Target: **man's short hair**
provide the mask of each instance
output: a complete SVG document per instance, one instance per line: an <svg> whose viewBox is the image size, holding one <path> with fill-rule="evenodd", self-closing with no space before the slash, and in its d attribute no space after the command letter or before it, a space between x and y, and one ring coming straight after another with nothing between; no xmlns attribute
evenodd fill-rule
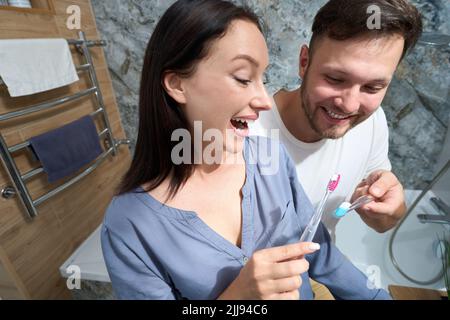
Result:
<svg viewBox="0 0 450 320"><path fill-rule="evenodd" d="M409 49L413 48L422 32L422 21L421 16L416 7L411 4L406 0L330 0L316 14L312 28L313 33L310 44L310 50L313 51L314 46L319 38L325 35L334 40L345 40L356 37L367 36L370 38L374 38L395 35L399 35L403 37L405 41L403 53L401 58L403 59ZM371 6L376 6L380 14L380 21L379 28L369 28L368 21L372 14L370 10Z"/></svg>

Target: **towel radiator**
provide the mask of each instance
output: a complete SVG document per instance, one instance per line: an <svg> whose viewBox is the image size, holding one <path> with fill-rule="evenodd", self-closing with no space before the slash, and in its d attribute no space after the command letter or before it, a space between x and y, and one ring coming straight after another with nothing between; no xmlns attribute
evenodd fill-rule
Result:
<svg viewBox="0 0 450 320"><path fill-rule="evenodd" d="M18 151L30 147L30 142L28 141L8 147L0 131L0 158L14 186L7 186L1 191L3 198L11 198L18 195L21 202L30 218L35 218L38 214L37 207L41 204L69 187L79 181L93 171L111 154L115 157L119 145L131 143L128 139L118 140L113 138L111 126L104 105L103 97L100 89L89 48L93 46L105 46L106 42L101 40L97 41L87 40L83 31L79 31L79 39L69 39L68 43L75 46L85 59L85 64L76 67L78 73L87 72L91 81L92 87L68 96L63 97L27 107L20 110L2 114L0 114L0 122L30 114L40 111L55 108L70 101L73 101L89 95L94 95L97 109L90 114L92 117L101 116L105 127L98 135L100 139L106 139L108 145L106 149L89 167L79 174L61 185L36 199L32 199L25 183L35 176L44 172L42 167L30 171L23 174L18 170L12 154Z"/></svg>

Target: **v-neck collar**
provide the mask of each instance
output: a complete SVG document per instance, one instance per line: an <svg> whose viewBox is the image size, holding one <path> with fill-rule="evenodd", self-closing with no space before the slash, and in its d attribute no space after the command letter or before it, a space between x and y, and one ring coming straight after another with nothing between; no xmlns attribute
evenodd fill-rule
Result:
<svg viewBox="0 0 450 320"><path fill-rule="evenodd" d="M173 218L185 220L190 226L221 250L232 256L243 265L252 254L253 250L253 215L252 188L252 184L254 172L253 167L249 160L250 154L249 139L247 136L244 143L243 154L245 162L245 170L246 175L244 184L241 190L242 194L241 208L242 216L241 247L239 247L222 236L205 223L198 215L195 211L184 210L175 208L162 203L148 193L143 191L142 187L138 187L140 194L143 194L143 200L152 208L160 212L162 211L166 214Z"/></svg>

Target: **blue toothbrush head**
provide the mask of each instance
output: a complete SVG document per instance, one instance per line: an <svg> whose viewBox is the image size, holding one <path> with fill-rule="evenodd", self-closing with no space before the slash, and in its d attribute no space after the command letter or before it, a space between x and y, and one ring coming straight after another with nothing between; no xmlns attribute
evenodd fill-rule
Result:
<svg viewBox="0 0 450 320"><path fill-rule="evenodd" d="M335 210L334 215L337 218L341 218L346 215L347 212L351 205L349 202L344 202Z"/></svg>

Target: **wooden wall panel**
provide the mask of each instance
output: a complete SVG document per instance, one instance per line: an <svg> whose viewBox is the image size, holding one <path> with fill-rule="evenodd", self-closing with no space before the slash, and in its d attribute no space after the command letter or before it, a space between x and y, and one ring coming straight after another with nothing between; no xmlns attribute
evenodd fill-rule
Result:
<svg viewBox="0 0 450 320"><path fill-rule="evenodd" d="M102 221L104 213L120 178L130 164L130 154L127 146L120 146L117 157L108 157L97 169L82 180L38 207L39 215L34 219L29 219L17 198L9 199L0 198L0 298L62 299L70 298L70 293L66 287L65 280L60 276L59 267ZM0 39L31 38L78 38L77 30L69 30L66 26L66 8L70 5L79 5L81 9L81 29L85 32L88 39L101 39L96 26L89 0L79 0L73 1L59 0L53 2L54 14L47 14L7 10L0 10ZM90 96L61 106L54 109L0 123L0 131L9 146L25 141L31 137L61 126L92 112L96 109L94 97ZM81 80L69 86L42 93L18 98L10 98L4 86L0 88L0 114L18 110L25 107L78 92L91 86L87 73L79 74ZM106 108L115 138L120 139L125 138L110 77L102 48L96 47L91 50ZM46 175L42 174L30 180L27 184L33 199L64 183L67 179L51 185L47 184ZM16 153L14 159L22 174L41 165L35 161L28 151ZM5 169L0 164L0 189L11 184ZM81 55L76 49L71 50L76 66L82 63ZM97 116L95 122L99 131L104 128L101 116Z"/></svg>
<svg viewBox="0 0 450 320"><path fill-rule="evenodd" d="M4 263L0 264L0 299L19 299L30 298L30 296L22 281L19 277L11 264L8 260L4 251L0 247L0 261L4 261Z"/></svg>

